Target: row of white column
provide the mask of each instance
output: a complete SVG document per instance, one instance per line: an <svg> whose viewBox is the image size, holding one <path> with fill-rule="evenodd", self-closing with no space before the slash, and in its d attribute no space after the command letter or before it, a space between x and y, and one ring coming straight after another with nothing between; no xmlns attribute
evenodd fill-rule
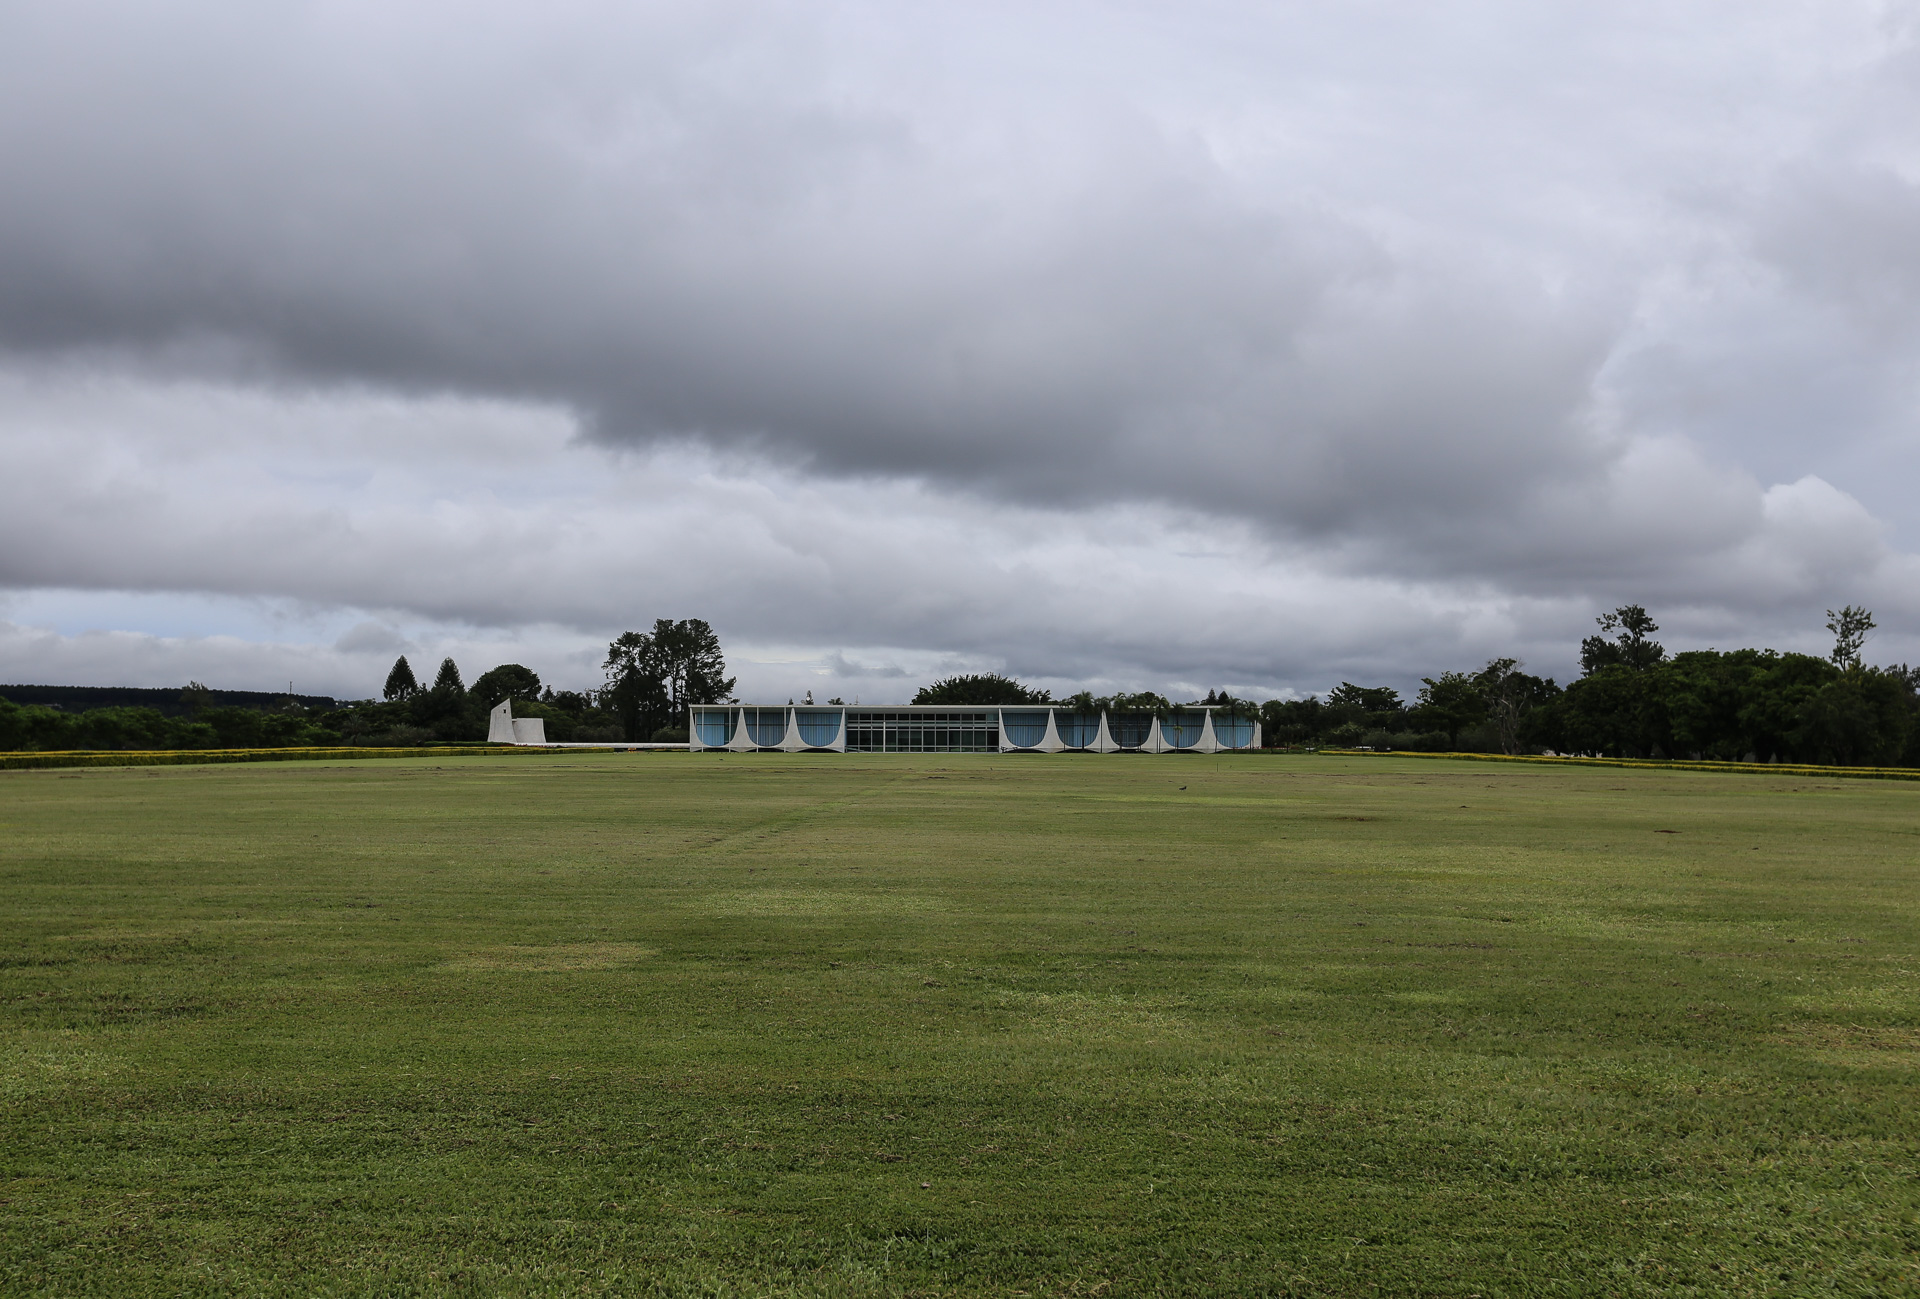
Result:
<svg viewBox="0 0 1920 1299"><path fill-rule="evenodd" d="M768 748L786 752L815 751L846 752L846 724L844 711L840 716L833 741L825 745L809 745L800 740L796 706L785 709L783 738L777 746L763 746L751 740L745 715L748 708L733 709L732 737L725 746L704 745L699 741L697 726L689 733L693 748L721 747L734 751L757 751ZM762 708L751 711L763 713L770 710Z"/></svg>
<svg viewBox="0 0 1920 1299"><path fill-rule="evenodd" d="M697 725L690 738L695 749L719 748L743 752L770 749L789 752L812 750L846 752L847 715L843 712L831 744L811 745L801 742L797 718L798 707L787 707L782 741L774 746L759 745L751 739L746 718L747 707L734 708L732 738L723 746L708 745L699 740ZM1101 713L1097 739L1086 751L1109 753L1132 751L1155 753L1168 752L1211 753L1234 750L1220 743L1213 725L1211 712L1203 713L1201 734L1194 744L1183 748L1166 741L1158 718L1150 722L1146 743L1128 748L1114 740L1106 712ZM1045 735L1037 745L1023 746L1009 743L1003 717L999 726L999 752L1053 752L1072 751L1060 738L1055 711L1047 709ZM1260 747L1261 724L1255 721L1247 749ZM942 724L929 720L925 725L937 726Z"/></svg>

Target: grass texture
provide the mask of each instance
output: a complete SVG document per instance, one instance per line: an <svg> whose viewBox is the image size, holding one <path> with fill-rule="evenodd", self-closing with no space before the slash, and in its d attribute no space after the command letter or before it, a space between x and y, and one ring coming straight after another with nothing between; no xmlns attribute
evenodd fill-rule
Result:
<svg viewBox="0 0 1920 1299"><path fill-rule="evenodd" d="M1381 758L577 754L529 763L450 758L0 773L0 1291L49 1294L1336 1295L1898 1294L1920 1292L1918 790L1895 782Z"/></svg>

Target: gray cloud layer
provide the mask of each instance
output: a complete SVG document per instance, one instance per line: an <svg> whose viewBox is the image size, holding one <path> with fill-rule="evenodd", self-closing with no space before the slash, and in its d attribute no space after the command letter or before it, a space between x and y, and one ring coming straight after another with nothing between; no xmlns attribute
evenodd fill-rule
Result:
<svg viewBox="0 0 1920 1299"><path fill-rule="evenodd" d="M1422 592L1444 623L1493 605L1556 635L1591 603L1664 600L1711 629L1800 625L1819 603L1871 597L1895 623L1917 616L1904 544L1920 527L1897 484L1912 469L1920 160L1909 11L1873 4L1194 6L431 5L140 4L16 4L0 20L0 344L15 357L0 426L13 479L0 581L16 586L228 591L492 626L603 627L635 600L712 601L748 636L1072 659L1078 627L1087 672L1163 673L1196 642L1110 628L1093 608L1116 588L1277 600L1273 584L1332 583L1326 634L1263 623L1260 640L1346 662L1370 633L1369 591ZM605 447L666 448L672 507L649 513L638 477L594 499L574 431ZM1134 556L1204 534L1221 555L1204 581L1160 553L1143 579ZM1250 642L1218 665L1244 681L1292 682ZM101 407L48 394L105 372L130 385ZM1383 658L1402 665L1435 647L1403 616ZM1071 554L1084 588L1029 568ZM956 557L955 540L984 527L1009 538ZM132 459L147 479L105 484L100 467ZM999 619L1013 597L1057 616ZM496 501L506 463L523 499Z"/></svg>

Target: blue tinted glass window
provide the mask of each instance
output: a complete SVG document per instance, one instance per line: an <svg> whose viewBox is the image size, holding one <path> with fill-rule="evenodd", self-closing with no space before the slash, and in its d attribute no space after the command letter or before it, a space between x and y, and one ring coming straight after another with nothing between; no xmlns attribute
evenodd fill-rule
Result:
<svg viewBox="0 0 1920 1299"><path fill-rule="evenodd" d="M1212 720L1217 741L1222 747L1236 749L1249 748L1252 742L1254 723L1250 717L1226 717L1216 713Z"/></svg>
<svg viewBox="0 0 1920 1299"><path fill-rule="evenodd" d="M695 710L696 732L701 743L714 746L721 746L730 742L733 735L734 715L732 710Z"/></svg>
<svg viewBox="0 0 1920 1299"><path fill-rule="evenodd" d="M1099 718L1097 714L1080 714L1065 712L1056 712L1055 717L1056 730L1063 745L1070 748L1090 748L1097 742L1099 734Z"/></svg>
<svg viewBox="0 0 1920 1299"><path fill-rule="evenodd" d="M786 710L781 708L744 709L749 740L759 747L774 747L782 743L785 737L786 719Z"/></svg>
<svg viewBox="0 0 1920 1299"><path fill-rule="evenodd" d="M835 743L839 735L841 724L841 715L838 711L801 709L796 713L796 722L801 742L810 747L828 747Z"/></svg>
<svg viewBox="0 0 1920 1299"><path fill-rule="evenodd" d="M1042 743L1046 734L1048 714L1044 711L1027 712L1023 711L1005 711L1002 715L1002 722L1008 743L1017 747L1035 747Z"/></svg>
<svg viewBox="0 0 1920 1299"><path fill-rule="evenodd" d="M1161 722L1162 737L1166 743L1175 748L1190 748L1197 744L1203 732L1205 714L1196 712L1192 713L1176 712Z"/></svg>

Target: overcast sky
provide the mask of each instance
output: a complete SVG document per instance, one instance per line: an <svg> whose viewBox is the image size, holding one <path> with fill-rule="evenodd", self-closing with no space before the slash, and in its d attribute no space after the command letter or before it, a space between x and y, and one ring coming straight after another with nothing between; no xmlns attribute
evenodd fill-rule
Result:
<svg viewBox="0 0 1920 1299"><path fill-rule="evenodd" d="M0 680L376 692L396 653L478 671L519 660L559 686L595 686L607 639L665 616L712 621L748 699L815 693L894 702L949 671L1002 670L1060 689L1306 694L1346 680L1397 685L1508 653L1565 680L1595 614L1628 600L1651 608L1670 647L1828 649L1825 609L1860 602L1879 615L1872 661L1920 658L1920 5L1840 0L1048 3L240 3L12 0L0 22Z"/></svg>

